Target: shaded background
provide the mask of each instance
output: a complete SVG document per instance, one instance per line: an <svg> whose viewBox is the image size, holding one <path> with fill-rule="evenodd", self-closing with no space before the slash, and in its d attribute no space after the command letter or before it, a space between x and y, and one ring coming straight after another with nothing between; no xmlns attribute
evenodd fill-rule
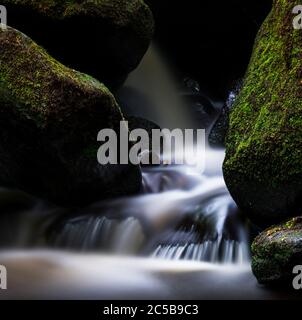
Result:
<svg viewBox="0 0 302 320"><path fill-rule="evenodd" d="M199 82L203 90L220 99L224 99L228 90L236 79L243 77L249 61L256 35L263 21L269 12L272 5L272 0L230 0L226 1L200 0L172 1L158 0L145 0L152 10L156 21L155 41L177 73L179 77L191 77Z"/></svg>

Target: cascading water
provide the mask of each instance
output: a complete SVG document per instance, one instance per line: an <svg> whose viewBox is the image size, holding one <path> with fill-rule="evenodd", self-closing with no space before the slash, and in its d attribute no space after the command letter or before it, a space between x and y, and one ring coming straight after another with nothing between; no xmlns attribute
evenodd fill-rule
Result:
<svg viewBox="0 0 302 320"><path fill-rule="evenodd" d="M10 218L0 224L3 230L2 234L15 234L11 242L4 241L1 246L19 247L44 247L109 253L175 260L192 260L216 263L229 263L242 264L249 261L248 234L246 223L239 213L225 186L222 173L222 164L225 152L208 148L204 154L199 154L198 157L205 157L205 171L201 172L195 167L183 165L143 167L143 189L141 195L97 203L74 212L65 209L51 208L41 201L29 200L30 204L25 213L22 209L15 220ZM130 78L127 84L144 95L154 98L153 105L165 102L165 108L159 105L150 120L160 120L161 127L188 127L191 115L189 107L181 98L164 64L152 46L141 65ZM149 87L148 81L154 84L160 75L161 87ZM140 110L140 116L150 114L150 110ZM26 229L21 236L20 229ZM149 79L146 83L141 79ZM161 117L157 115L162 111Z"/></svg>
<svg viewBox="0 0 302 320"><path fill-rule="evenodd" d="M125 254L136 254L158 258L194 260L227 263L241 263L248 262L249 256L248 252L247 229L239 214L233 201L228 193L222 176L221 167L224 154L222 151L209 151L207 164L209 168L202 175L193 168L184 166L148 168L144 170L143 178L145 194L131 198L114 200L109 202L96 204L89 208L90 214L81 215L67 220L63 219L61 226L58 226L50 237L49 244L62 248L77 249L94 251L101 250Z"/></svg>
<svg viewBox="0 0 302 320"><path fill-rule="evenodd" d="M241 263L248 262L249 257L247 235L247 230L225 186L220 168L224 153L220 151L208 151L207 171L201 175L192 168L184 166L176 167L168 167L146 168L143 175L145 194L136 197L120 199L96 204L79 212L73 217L65 217L64 213L51 210L49 213L39 206L32 212L29 210L23 218L29 221L27 233L14 238L15 245L38 246L45 246L86 251L108 252L112 253L150 256L155 258L192 260L227 263ZM44 233L48 234L46 238L36 236ZM31 235L35 229L36 239ZM44 210L43 218L39 215ZM22 218L21 222L24 229L24 223Z"/></svg>

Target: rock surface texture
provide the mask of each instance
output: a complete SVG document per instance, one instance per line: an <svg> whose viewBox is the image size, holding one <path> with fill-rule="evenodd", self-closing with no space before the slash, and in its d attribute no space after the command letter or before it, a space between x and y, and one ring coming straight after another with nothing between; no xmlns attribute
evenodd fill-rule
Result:
<svg viewBox="0 0 302 320"><path fill-rule="evenodd" d="M123 117L113 96L105 86L90 76L73 70L66 67L53 58L43 49L22 33L9 27L6 31L0 30L0 180L1 185L17 188L64 205L79 205L117 195L130 194L139 191L141 180L141 175L139 167L114 165L102 166L98 164L96 156L98 146L96 142L98 132L103 128L112 128L118 130L119 124Z"/></svg>
<svg viewBox="0 0 302 320"><path fill-rule="evenodd" d="M257 37L254 50L241 91L230 114L230 127L228 133L226 158L224 164L224 176L228 187L233 197L244 213L248 214L253 221L260 225L267 225L280 222L291 216L298 216L301 208L302 186L302 46L302 33L298 30L294 30L292 9L297 3L293 0L274 0L273 9L262 26Z"/></svg>
<svg viewBox="0 0 302 320"><path fill-rule="evenodd" d="M79 71L87 73L95 77L111 88L115 88L122 84L128 74L136 68L147 50L153 34L154 24L152 13L147 5L141 0L71 0L67 1L57 0L3 0L2 4L6 6L9 13L9 25L25 33L42 46L53 56L64 64Z"/></svg>
<svg viewBox="0 0 302 320"><path fill-rule="evenodd" d="M302 265L302 217L297 217L285 223L275 226L268 229L259 235L255 240L252 246L252 266L253 272L260 283L265 284L291 284L294 277L293 270L295 266Z"/></svg>

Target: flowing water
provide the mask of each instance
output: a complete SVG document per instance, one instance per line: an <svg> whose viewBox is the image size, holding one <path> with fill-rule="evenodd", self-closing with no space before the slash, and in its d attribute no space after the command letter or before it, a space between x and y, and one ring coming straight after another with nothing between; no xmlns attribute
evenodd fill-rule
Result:
<svg viewBox="0 0 302 320"><path fill-rule="evenodd" d="M79 212L75 217L60 219L48 238L48 244L58 248L77 249L84 251L103 251L121 254L132 254L168 259L179 259L231 263L247 263L249 258L246 226L239 213L225 186L221 170L222 160L224 155L223 151L208 151L207 154L209 158L207 162L209 169L202 174L189 167L184 166L176 167L162 167L145 169L143 174L144 186L144 194L136 197L126 198L95 204L89 208L85 208L85 213Z"/></svg>
<svg viewBox="0 0 302 320"><path fill-rule="evenodd" d="M163 166L143 168L143 195L96 204L74 217L63 221L50 236L50 243L58 248L79 249L86 251L102 250L108 252L147 256L164 259L208 261L215 263L231 263L240 264L249 262L248 233L246 223L239 213L225 186L222 171L224 150L213 150L208 147L205 152L193 155L206 163L204 172L198 170L198 166ZM195 115L192 110L201 101L197 100L193 107L181 96L167 64L161 56L158 49L152 46L140 66L129 78L125 86L139 96L143 96L149 104L147 108L142 101L133 109L135 102L122 92L123 100L132 101L130 114L146 117L158 123L163 128L190 128L194 126L192 119ZM210 125L204 129L210 130L216 118L204 113L205 117L211 118ZM222 107L217 103L210 101L214 109ZM194 89L201 97L200 89L195 85ZM232 91L228 100L235 99Z"/></svg>
<svg viewBox="0 0 302 320"><path fill-rule="evenodd" d="M148 167L143 167L143 189L140 195L96 203L86 208L75 210L69 210L55 207L17 191L1 189L0 194L1 219L0 228L0 244L2 248L23 250L30 248L66 250L87 253L143 257L153 260L193 260L197 262L209 262L213 264L241 266L249 263L249 232L246 220L241 216L225 185L222 172L224 150L213 150L207 147L205 152L197 157L204 157L205 169L202 173L197 167L183 165ZM170 74L159 54L151 48L141 65L128 81L127 86L134 88L142 94L153 98L152 104L164 103L166 107L160 106L153 112L143 109L136 115L145 116L166 128L189 127L190 119L189 107L180 97ZM220 109L221 105L212 101L214 108Z"/></svg>

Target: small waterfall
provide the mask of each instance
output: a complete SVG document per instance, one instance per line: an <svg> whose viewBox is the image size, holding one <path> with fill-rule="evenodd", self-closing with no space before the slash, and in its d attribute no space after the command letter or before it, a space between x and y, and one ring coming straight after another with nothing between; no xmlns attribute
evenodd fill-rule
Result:
<svg viewBox="0 0 302 320"><path fill-rule="evenodd" d="M152 244L150 249L152 257L156 258L178 260L188 260L205 261L215 263L229 263L242 264L249 261L249 253L246 224L240 215L235 204L228 193L226 189L223 188L224 184L222 177L216 176L211 177L207 176L194 191L188 191L189 201L193 206L186 212L189 207L183 202L184 216L175 228L170 228L159 236ZM214 187L210 193L206 193L211 182Z"/></svg>
<svg viewBox="0 0 302 320"><path fill-rule="evenodd" d="M174 165L143 168L143 192L137 196L114 199L93 204L88 207L76 210L56 208L42 201L22 195L21 207L14 210L18 211L13 220L9 211L0 217L0 246L18 248L52 248L70 250L90 251L102 253L142 256L160 259L205 261L215 263L227 263L242 264L249 261L248 231L245 220L241 216L225 185L222 172L224 150L213 150L208 147L200 157L205 157L205 172L199 172L198 166ZM130 77L126 85L140 91L145 96L152 97L157 108L154 110L143 103L136 107L142 113L138 115L155 121L160 119L161 128L190 128L190 106L181 99L169 70L154 47L151 47L141 65ZM6 199L11 197L6 189L0 189L0 198ZM21 196L16 192L14 203ZM235 99L232 91L229 100ZM199 99L198 109L203 108ZM196 97L199 93L194 92L194 102ZM209 99L207 107L213 103Z"/></svg>
<svg viewBox="0 0 302 320"><path fill-rule="evenodd" d="M202 175L192 167L182 166L143 168L144 194L137 196L97 203L77 213L77 216L61 220L53 229L47 242L48 246L75 250L146 256L163 259L205 261L215 263L229 263L242 264L249 261L249 255L246 223L239 213L225 186L222 174L221 167L224 156L224 151L207 150L206 170Z"/></svg>
<svg viewBox="0 0 302 320"><path fill-rule="evenodd" d="M188 243L184 245L160 245L154 252L151 256L155 258L165 259L172 260L181 260L204 261L213 263L217 263L219 262L227 264L229 263L242 264L246 263L248 261L249 257L245 244L232 240L224 240L220 242L218 241L206 241L202 243Z"/></svg>
<svg viewBox="0 0 302 320"><path fill-rule="evenodd" d="M50 241L54 247L69 249L77 249L83 251L88 251L92 249L106 251L117 254L136 254L144 242L144 235L140 224L137 219L130 217L123 219L111 219L103 216L97 217L94 216L90 217L83 216L77 218L71 219L64 223L59 231L52 235Z"/></svg>

